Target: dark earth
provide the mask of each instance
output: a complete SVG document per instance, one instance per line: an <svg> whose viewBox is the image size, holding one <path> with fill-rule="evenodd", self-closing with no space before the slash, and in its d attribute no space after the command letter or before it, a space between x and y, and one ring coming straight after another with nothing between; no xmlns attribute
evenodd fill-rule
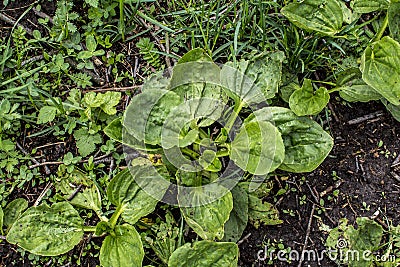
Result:
<svg viewBox="0 0 400 267"><path fill-rule="evenodd" d="M257 255L261 249L263 255L265 246L278 249L278 245L297 250L301 252L308 233L307 249L322 251L327 234L319 228L324 225L335 228L341 218L347 218L350 224L355 224L355 218L363 216L373 218L386 229L392 224L396 225L400 223L399 209L400 191L400 168L396 170L396 165L400 166L397 156L400 152L400 123L393 119L382 104L376 102L347 104L334 99L329 106L329 117L321 116L320 121L334 138L335 145L330 155L318 169L308 174L291 174L281 173L275 177L273 194L264 200L275 204L284 223L278 226L261 226L257 229L249 225L244 233L240 242L240 253L239 266L298 266L299 262L280 262L276 258L272 264L265 260L259 260ZM24 256L15 247L2 240L0 244L0 266L33 266L27 252ZM69 151L76 154L74 142L70 139L59 145L38 150L36 155L44 155L47 161L56 161ZM81 261L80 266L95 266L100 263L97 257L82 255L83 247L91 241L100 246L101 240L88 236L68 255L78 255ZM30 185L14 191L9 200L21 197L26 198L31 206L44 190L46 183L34 186ZM37 146L60 141L50 135L28 140L18 140L28 152ZM7 14L15 18L23 12L23 7L29 5L32 1L19 1L9 3ZM30 11L21 23L34 30L37 20L37 15ZM302 266L338 266L326 258L320 262L303 262ZM11 26L0 20L1 36L6 36ZM43 5L43 12L51 16L54 15L54 4ZM281 188L290 188L284 195L274 196ZM46 266L60 266L50 259ZM51 172L55 173L57 166L49 166ZM339 189L339 193L336 197L332 193ZM368 119L364 116L372 114L372 118ZM42 166L40 170L45 176L45 171ZM98 250L94 249L92 254L96 255ZM71 264L63 266L77 266Z"/></svg>

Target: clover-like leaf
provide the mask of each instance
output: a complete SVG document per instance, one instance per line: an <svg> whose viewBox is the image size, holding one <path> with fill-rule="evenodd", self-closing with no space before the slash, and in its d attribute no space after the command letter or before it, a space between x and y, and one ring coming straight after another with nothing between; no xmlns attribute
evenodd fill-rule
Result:
<svg viewBox="0 0 400 267"><path fill-rule="evenodd" d="M315 31L325 35L333 36L341 30L343 22L343 8L338 0L305 0L301 2L296 1L289 4L282 8L281 13L288 18L290 22L301 28L311 31Z"/></svg>
<svg viewBox="0 0 400 267"><path fill-rule="evenodd" d="M32 207L25 211L17 221L12 226L7 236L8 243L16 244L26 250L34 254L46 256L56 256L67 252L74 248L81 240L83 236L83 225L84 221L80 218L79 213L67 202L54 203L50 208L46 203L36 207Z"/></svg>
<svg viewBox="0 0 400 267"><path fill-rule="evenodd" d="M330 98L329 93L326 88L322 87L314 91L311 80L305 79L301 88L293 92L289 99L289 105L291 110L299 116L312 115L316 115L322 111L328 103Z"/></svg>
<svg viewBox="0 0 400 267"><path fill-rule="evenodd" d="M218 267L236 267L238 263L238 255L239 251L238 247L235 243L229 242L198 241L193 243L187 243L175 250L169 259L168 264L169 267L211 267L209 266Z"/></svg>
<svg viewBox="0 0 400 267"><path fill-rule="evenodd" d="M123 225L117 225L114 230L114 234L106 237L103 242L100 251L100 262L101 266L106 267L137 267L142 266L142 262L144 257L144 251L140 235L133 226L125 224Z"/></svg>
<svg viewBox="0 0 400 267"><path fill-rule="evenodd" d="M389 36L385 36L379 41L374 43L367 48L364 53L361 60L361 68L363 80L391 103L395 105L400 105L400 82L397 80L400 75L400 44Z"/></svg>
<svg viewBox="0 0 400 267"><path fill-rule="evenodd" d="M231 150L230 157L235 163L237 165L244 170L256 175L265 175L275 170L284 161L285 150L282 138L277 128L267 121L252 121L243 124L231 145Z"/></svg>
<svg viewBox="0 0 400 267"><path fill-rule="evenodd" d="M299 117L290 110L282 107L268 107L256 111L244 121L246 123L255 120L272 122L278 129L281 134L285 148L285 156L283 162L279 167L279 169L297 173L306 172L311 172L317 168L329 154L333 146L333 141L331 136L316 122L306 117Z"/></svg>

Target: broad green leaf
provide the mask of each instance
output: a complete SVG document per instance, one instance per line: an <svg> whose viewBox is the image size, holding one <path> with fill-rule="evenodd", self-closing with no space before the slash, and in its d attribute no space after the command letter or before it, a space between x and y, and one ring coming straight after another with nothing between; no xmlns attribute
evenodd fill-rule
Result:
<svg viewBox="0 0 400 267"><path fill-rule="evenodd" d="M176 250L171 256L168 263L168 267L236 267L238 263L238 255L239 251L238 247L235 243L227 242L197 241L199 242L187 243Z"/></svg>
<svg viewBox="0 0 400 267"><path fill-rule="evenodd" d="M273 98L278 91L278 87L281 81L282 71L282 63L285 58L284 52L270 52L268 53L264 53L255 57L251 59L250 63L245 73L250 79L254 81L254 85L261 89L264 95L265 99Z"/></svg>
<svg viewBox="0 0 400 267"><path fill-rule="evenodd" d="M388 8L390 3L390 0L353 0L351 3L351 8L352 8L354 12L362 14L365 13L371 13L371 12L384 10Z"/></svg>
<svg viewBox="0 0 400 267"><path fill-rule="evenodd" d="M135 180L139 177L142 178L149 178L156 177L160 175L147 159L137 158L132 161L132 166L118 173L110 182L107 189L107 196L111 203L122 209L122 218L130 224L134 224L141 218L153 212L160 198L162 198L165 193L167 188L153 184L152 186L157 187L154 195L151 196L138 185ZM167 173L166 169L162 169L163 173Z"/></svg>
<svg viewBox="0 0 400 267"><path fill-rule="evenodd" d="M337 250L338 241L341 240L340 244L346 244L340 248L342 255L349 255L349 257L336 257L341 264L348 264L349 267L370 267L375 266L373 252L378 251L381 246L381 242L383 235L383 227L371 219L364 217L358 217L356 220L358 227L355 229L352 225L348 225L348 219L342 219L338 227L331 230L327 239L326 240L326 246L332 249ZM365 252L370 252L369 254L365 254Z"/></svg>
<svg viewBox="0 0 400 267"><path fill-rule="evenodd" d="M301 2L296 1L289 4L282 8L281 13L297 26L306 30L318 32L322 34L332 36L340 32L343 22L343 12L341 4L338 0L305 0Z"/></svg>
<svg viewBox="0 0 400 267"><path fill-rule="evenodd" d="M8 243L16 244L26 250L34 254L45 256L56 256L67 252L74 248L81 240L83 236L83 225L84 221L80 218L79 213L67 202L54 203L50 208L46 203L36 207L32 207L25 211L17 221L12 226L7 236Z"/></svg>
<svg viewBox="0 0 400 267"><path fill-rule="evenodd" d="M215 63L209 62L191 62L183 64L179 64L174 67L172 77L170 81L169 89L185 100L198 98L221 99L221 87L218 86L220 79L220 68Z"/></svg>
<svg viewBox="0 0 400 267"><path fill-rule="evenodd" d="M196 141L198 137L199 133L200 132L196 129L191 129L186 133L182 135L182 134L178 137L180 137L179 142L179 147L186 147L190 145Z"/></svg>
<svg viewBox="0 0 400 267"><path fill-rule="evenodd" d="M295 91L301 89L301 87L296 83L293 82L289 84L280 88L280 95L283 100L287 103L289 103L290 97Z"/></svg>
<svg viewBox="0 0 400 267"><path fill-rule="evenodd" d="M388 12L389 28L391 37L397 41L400 42L400 2L392 2L389 7Z"/></svg>
<svg viewBox="0 0 400 267"><path fill-rule="evenodd" d="M203 239L212 240L217 239L219 240L223 238L224 234L224 224L228 221L230 213L233 207L233 201L231 192L228 191L225 195L215 200L215 195L226 189L219 185L213 183L212 189L208 188L206 190L202 188L196 188L188 193L182 192L178 192L178 203L189 203L191 200L194 206L190 207L181 207L181 211L188 225ZM208 199L212 199L213 202L209 203ZM203 203L208 203L206 204L200 205Z"/></svg>
<svg viewBox="0 0 400 267"><path fill-rule="evenodd" d="M337 88L341 97L345 100L349 102L368 102L374 100L378 100L383 97L376 91L362 80L362 75L361 71L357 68L351 68L342 72L338 75Z"/></svg>
<svg viewBox="0 0 400 267"><path fill-rule="evenodd" d="M199 158L199 164L205 169L203 170L214 172L219 172L222 168L222 164L218 158L215 151L211 150L205 150Z"/></svg>
<svg viewBox="0 0 400 267"><path fill-rule="evenodd" d="M212 60L210 56L206 53L206 51L200 48L195 48L185 54L179 59L178 64L181 64L191 62L212 62Z"/></svg>
<svg viewBox="0 0 400 267"><path fill-rule="evenodd" d="M354 12L354 13L349 9L344 1L339 1L340 6L341 5L343 16L343 22L347 24L351 24L352 23L360 18L360 14Z"/></svg>
<svg viewBox="0 0 400 267"><path fill-rule="evenodd" d="M281 81L282 69L282 63L285 57L283 52L273 52L268 53L263 53L254 57L249 60L239 62L235 65L231 62L226 63L222 68L221 73L221 84L224 86L226 94L228 95L236 101L244 102L246 105L255 104L263 102L267 99L273 98L278 91L278 87Z"/></svg>
<svg viewBox="0 0 400 267"><path fill-rule="evenodd" d="M168 89L170 81L170 79L164 76L162 71L160 71L151 76L144 82L142 87L141 90L143 92L149 90L155 90L164 89Z"/></svg>
<svg viewBox="0 0 400 267"><path fill-rule="evenodd" d="M252 121L256 119L260 121L270 121L277 127L281 134L285 148L285 155L283 163L278 168L286 171L299 173L304 172L310 172L316 169L324 160L330 152L333 146L333 139L318 123L306 117L299 117L290 110L282 107L268 107L256 111L249 118L245 120L245 123Z"/></svg>
<svg viewBox="0 0 400 267"><path fill-rule="evenodd" d="M77 57L79 58L77 59L88 59L92 57L93 56L92 52L88 51L84 50L86 51L81 51L79 52Z"/></svg>
<svg viewBox="0 0 400 267"><path fill-rule="evenodd" d="M297 90L293 92L289 99L289 104L290 108L295 114L299 116L312 115L316 115L322 111L328 103L330 98L329 94L326 88L322 87L314 91L311 80L305 78L302 88Z"/></svg>
<svg viewBox="0 0 400 267"><path fill-rule="evenodd" d="M139 140L144 140L146 144L156 145L161 143L161 134L163 125L166 118L171 111L182 102L181 98L173 92L166 90L148 90L134 97L128 107L124 115L123 124L129 133Z"/></svg>
<svg viewBox="0 0 400 267"><path fill-rule="evenodd" d="M195 141L197 130L195 130L191 135L193 136L187 136L188 139L182 142L182 132L187 131L188 129L188 124L195 125L193 128L195 129L201 126L207 126L220 119L224 110L225 104L217 99L206 97L197 98L188 100L172 111L168 115L164 121L161 137L161 144L164 149L169 149L175 147L180 147L184 144ZM203 118L207 118L208 122L204 123Z"/></svg>
<svg viewBox="0 0 400 267"><path fill-rule="evenodd" d="M108 235L104 240L100 250L100 262L101 266L106 267L141 267L144 256L144 251L141 239L139 234L133 226L125 224L126 225L117 225L114 230L114 235Z"/></svg>
<svg viewBox="0 0 400 267"><path fill-rule="evenodd" d="M361 255L361 253L367 250L371 251L375 251L379 249L381 240L383 235L383 229L381 225L372 220L368 218L362 217L356 218L356 221L358 226L356 230L350 225L348 232L349 240L349 244L351 249L359 251ZM367 266L372 263L372 258L369 260L364 259L360 256L360 260L356 259L350 261L349 266L359 267L363 267Z"/></svg>
<svg viewBox="0 0 400 267"><path fill-rule="evenodd" d="M237 165L244 170L256 175L265 175L275 170L284 160L285 151L283 141L278 129L269 122L263 121L257 122L256 120L248 123L244 123L240 129L239 133L235 137L231 145L231 152L230 157L235 163Z"/></svg>
<svg viewBox="0 0 400 267"><path fill-rule="evenodd" d="M101 196L99 190L95 184L90 179L87 175L78 169L74 169L71 173L67 173L63 172L64 171L59 169L58 178L56 178L55 187L58 192L64 199L69 201L72 205L87 209L93 210L97 212L101 212ZM71 195L73 197L71 200Z"/></svg>
<svg viewBox="0 0 400 267"><path fill-rule="evenodd" d="M99 212L101 212L101 196L99 191L96 185L92 185L91 187L83 189L82 192L81 192L74 196L70 202L71 204L76 206L93 210Z"/></svg>
<svg viewBox="0 0 400 267"><path fill-rule="evenodd" d="M400 84L397 79L400 75L400 44L389 36L385 36L379 41L374 43L365 50L361 60L361 65L362 77L365 82L372 87L392 104L396 105L400 105Z"/></svg>
<svg viewBox="0 0 400 267"><path fill-rule="evenodd" d="M132 148L143 151L157 151L161 149L157 146L145 145L143 141L140 141L133 136L128 133L125 127L123 127L121 118L118 118L114 120L108 125L103 129L104 133L110 138L123 144Z"/></svg>
<svg viewBox="0 0 400 267"><path fill-rule="evenodd" d="M10 228L23 212L24 210L28 208L28 201L22 198L18 198L7 204L7 205L4 209L4 226Z"/></svg>
<svg viewBox="0 0 400 267"><path fill-rule="evenodd" d="M58 110L56 107L52 106L45 106L41 108L39 112L38 117L37 123L40 124L42 124L53 121L54 120Z"/></svg>
<svg viewBox="0 0 400 267"><path fill-rule="evenodd" d="M273 205L267 202L263 202L258 196L253 193L248 194L249 200L249 209L248 207L249 212L248 217L249 215L249 220L257 230L261 224L268 225L275 225L283 223L279 218L279 213Z"/></svg>
<svg viewBox="0 0 400 267"><path fill-rule="evenodd" d="M224 229L224 234L223 241L233 242L237 242L241 237L247 225L248 219L248 195L246 191L239 186L235 186L231 191L233 198L233 209L230 214L229 219L225 224Z"/></svg>
<svg viewBox="0 0 400 267"><path fill-rule="evenodd" d="M400 122L400 106L396 106L392 104L387 102L386 100L382 99L382 103L384 104L386 108L396 120Z"/></svg>

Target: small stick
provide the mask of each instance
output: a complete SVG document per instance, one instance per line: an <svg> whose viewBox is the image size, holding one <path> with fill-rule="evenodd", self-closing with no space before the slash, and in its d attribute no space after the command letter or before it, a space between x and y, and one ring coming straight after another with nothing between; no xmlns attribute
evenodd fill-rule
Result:
<svg viewBox="0 0 400 267"><path fill-rule="evenodd" d="M391 172L391 174L396 181L400 182L400 177L397 173L393 172Z"/></svg>
<svg viewBox="0 0 400 267"><path fill-rule="evenodd" d="M304 243L302 250L301 257L299 262L298 267L301 267L303 262L304 258L303 256L308 244L308 240L310 235L311 228L313 216L314 216L315 208L316 207L315 204L313 204L309 220L307 228L306 235Z"/></svg>
<svg viewBox="0 0 400 267"><path fill-rule="evenodd" d="M306 182L307 188L308 186L310 193L311 191L311 194L316 202L319 203L320 199L319 200L319 196L317 196L314 192L314 191L311 187L308 182Z"/></svg>
<svg viewBox="0 0 400 267"><path fill-rule="evenodd" d="M50 189L52 187L52 183L50 182L48 182L44 189L39 196L33 205L34 206L38 206L42 199L45 195Z"/></svg>
<svg viewBox="0 0 400 267"><path fill-rule="evenodd" d="M35 148L35 149L39 149L51 146L59 145L60 144L64 144L64 145L67 143L63 142L57 142L55 143L51 143L36 147Z"/></svg>
<svg viewBox="0 0 400 267"><path fill-rule="evenodd" d="M337 123L338 122L340 121L333 108L333 105L330 103L328 103L328 106L330 110L332 115Z"/></svg>
<svg viewBox="0 0 400 267"><path fill-rule="evenodd" d="M372 113L352 120L348 121L348 125L354 125L359 124L365 121L379 117L383 115L384 114L383 111L379 111Z"/></svg>
<svg viewBox="0 0 400 267"><path fill-rule="evenodd" d="M17 147L27 156L31 156L30 155L17 141L16 143ZM46 166L43 168L45 168L45 172L47 175L51 174L51 173L50 169ZM36 165L38 164L42 164L38 162L35 158L31 157L31 159Z"/></svg>
<svg viewBox="0 0 400 267"><path fill-rule="evenodd" d="M395 167L399 165L400 165L400 153L393 162L391 166L391 167Z"/></svg>
<svg viewBox="0 0 400 267"><path fill-rule="evenodd" d="M67 200L70 201L76 196L81 189L83 185L81 184L80 183L73 193L69 196Z"/></svg>
<svg viewBox="0 0 400 267"><path fill-rule="evenodd" d="M12 18L0 12L0 19L7 23L11 25L15 25L16 23L16 21ZM20 27L22 27L29 35L33 35L33 31L31 29L27 28L21 24L20 23L16 24Z"/></svg>
<svg viewBox="0 0 400 267"><path fill-rule="evenodd" d="M64 163L59 161L57 162L44 162L35 164L28 167L30 169L31 169L42 166L51 165L59 165Z"/></svg>
<svg viewBox="0 0 400 267"><path fill-rule="evenodd" d="M238 246L247 240L251 235L251 233L248 233L245 237L237 242L237 244Z"/></svg>

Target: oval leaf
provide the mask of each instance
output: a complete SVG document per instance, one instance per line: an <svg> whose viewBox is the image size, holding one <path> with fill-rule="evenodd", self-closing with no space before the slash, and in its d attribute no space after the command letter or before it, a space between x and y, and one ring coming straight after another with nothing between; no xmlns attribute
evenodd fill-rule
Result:
<svg viewBox="0 0 400 267"><path fill-rule="evenodd" d="M129 134L133 135L137 140L143 140L146 144L155 145L160 144L162 127L165 119L172 110L182 102L180 97L173 92L166 90L148 90L134 97L128 107L124 115L123 124L126 128Z"/></svg>
<svg viewBox="0 0 400 267"><path fill-rule="evenodd" d="M311 31L315 31L327 35L333 36L341 30L343 22L343 12L342 7L339 1L335 0L304 0L306 1L290 3L281 10L282 14L289 19L289 21L299 27Z"/></svg>
<svg viewBox="0 0 400 267"><path fill-rule="evenodd" d="M138 185L135 180L138 176L145 178L157 177L159 175L156 170L149 161L141 158L137 158L132 161L132 167L119 172L110 182L107 189L107 196L111 203L118 207L122 207L122 218L131 224L135 224L139 219L153 212L159 200L165 193L167 188L163 187L157 187L157 195L151 196ZM164 170L164 174L168 171Z"/></svg>
<svg viewBox="0 0 400 267"><path fill-rule="evenodd" d="M233 267L237 266L238 260L238 247L235 243L225 242L199 241L192 244L188 243L175 250L169 259L168 264L169 267L211 267L209 266L218 267Z"/></svg>
<svg viewBox="0 0 400 267"><path fill-rule="evenodd" d="M231 191L233 198L233 209L230 214L229 219L225 224L224 229L224 234L223 241L233 242L237 242L241 237L247 225L248 219L248 195L246 191L239 186L235 186Z"/></svg>
<svg viewBox="0 0 400 267"><path fill-rule="evenodd" d="M361 71L357 68L352 68L342 72L338 75L337 86L337 90L340 90L339 93L341 97L345 100L349 102L368 102L374 100L378 100L383 97L374 89L370 86L365 83L362 79L362 75Z"/></svg>
<svg viewBox="0 0 400 267"><path fill-rule="evenodd" d="M144 256L144 252L142 242L140 236L134 227L129 225L117 225L114 230L114 235L108 235L103 242L100 251L100 262L101 266L106 267L141 267Z"/></svg>
<svg viewBox="0 0 400 267"><path fill-rule="evenodd" d="M253 121L256 117L258 121L272 121L281 133L285 147L285 157L283 162L279 167L279 169L297 173L306 172L311 172L317 168L329 154L333 146L333 139L318 123L306 117L298 117L289 109L278 107L267 107L254 112L254 114L244 121Z"/></svg>
<svg viewBox="0 0 400 267"><path fill-rule="evenodd" d="M392 38L398 41L400 41L400 2L393 2L392 4L391 2L388 12L389 27L390 33Z"/></svg>
<svg viewBox="0 0 400 267"><path fill-rule="evenodd" d="M74 209L72 205L67 202L55 203L50 207L46 204L30 208L22 214L20 218L13 224L7 236L8 243L16 244L26 250L34 254L46 256L56 256L67 252L74 248L81 240L83 236L83 225L84 221L80 218L79 213Z"/></svg>
<svg viewBox="0 0 400 267"><path fill-rule="evenodd" d="M329 102L330 96L326 88L321 87L314 92L311 80L305 78L302 88L297 90L293 92L289 99L289 105L291 110L299 116L312 115L316 115L322 111Z"/></svg>
<svg viewBox="0 0 400 267"><path fill-rule="evenodd" d="M257 122L256 120L248 123L243 124L239 132L232 143L230 158L242 169L256 175L264 175L269 173L276 169L283 162L285 153L283 141L277 128L270 123L265 121Z"/></svg>
<svg viewBox="0 0 400 267"><path fill-rule="evenodd" d="M24 210L28 208L28 201L22 198L18 198L8 203L4 210L4 226L9 227L11 227L13 223L17 220Z"/></svg>
<svg viewBox="0 0 400 267"><path fill-rule="evenodd" d="M372 87L392 104L396 105L400 105L400 82L397 80L400 75L400 44L390 37L386 36L379 41L373 44L366 49L362 57L361 64L362 77L365 82Z"/></svg>
<svg viewBox="0 0 400 267"><path fill-rule="evenodd" d="M151 151L157 151L161 149L157 146L147 145L142 141L140 141L132 135L128 133L128 132L124 126L123 128L122 122L122 118L117 118L104 128L104 133L110 138L123 144L127 146L138 150L150 152Z"/></svg>
<svg viewBox="0 0 400 267"><path fill-rule="evenodd" d="M388 8L390 3L390 0L355 0L351 2L351 6L354 12L362 14L365 13L371 13L371 12L384 10Z"/></svg>
<svg viewBox="0 0 400 267"><path fill-rule="evenodd" d="M181 211L187 223L202 239L214 240L215 238L222 239L224 235L224 224L228 221L230 213L233 207L233 201L231 192L228 191L225 195L210 203L207 202L208 197L213 198L213 190L218 194L222 191L226 189L219 185L213 183L212 189L208 188L206 191L201 188L195 188L198 190L191 190L189 194L180 192L178 194L178 202L180 203L184 202L189 204L188 199L192 200L193 207L181 207ZM199 206L202 202L207 204ZM197 203L198 200L201 203Z"/></svg>

